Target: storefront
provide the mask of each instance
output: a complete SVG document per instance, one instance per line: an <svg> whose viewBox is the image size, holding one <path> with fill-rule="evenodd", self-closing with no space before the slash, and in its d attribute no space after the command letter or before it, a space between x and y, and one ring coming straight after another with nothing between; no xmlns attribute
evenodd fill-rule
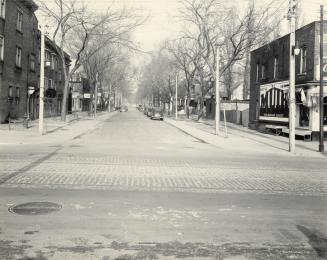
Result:
<svg viewBox="0 0 327 260"><path fill-rule="evenodd" d="M288 125L289 105L288 107L289 97L289 81L282 81L269 84L261 85L260 90L259 122L272 122L283 125ZM319 118L320 114L319 107L319 92L320 86L316 83L308 83L296 86L296 127L306 129L315 132L319 132ZM324 88L324 129L327 130L327 84Z"/></svg>

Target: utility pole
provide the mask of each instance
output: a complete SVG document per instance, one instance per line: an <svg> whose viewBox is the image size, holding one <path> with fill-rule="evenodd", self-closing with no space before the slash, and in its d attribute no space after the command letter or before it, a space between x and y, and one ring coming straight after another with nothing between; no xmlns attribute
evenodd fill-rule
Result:
<svg viewBox="0 0 327 260"><path fill-rule="evenodd" d="M296 115L295 92L295 56L294 52L295 46L295 26L296 4L296 0L290 0L289 3L289 11L288 16L290 23L290 55L289 78L289 152L294 153L295 151L295 133Z"/></svg>
<svg viewBox="0 0 327 260"><path fill-rule="evenodd" d="M177 106L178 99L177 101L178 97L178 77L176 72L175 86L176 84L175 89L176 87L175 92L175 118L177 121L178 117L178 104Z"/></svg>
<svg viewBox="0 0 327 260"><path fill-rule="evenodd" d="M323 17L323 5L321 5L320 8L321 13L320 28L320 99L320 111L319 109L320 115L320 125L319 152L324 152L324 101L323 92L324 84L323 57L324 50L323 47L324 42L323 41L324 24Z"/></svg>
<svg viewBox="0 0 327 260"><path fill-rule="evenodd" d="M108 108L108 112L111 112L111 92L112 86L110 82L109 87L109 93Z"/></svg>
<svg viewBox="0 0 327 260"><path fill-rule="evenodd" d="M44 116L44 79L45 59L45 29L43 25L40 25L41 37L41 48L40 53L41 51L40 64L40 80L39 99L39 134L43 135L44 131L44 120L43 122Z"/></svg>
<svg viewBox="0 0 327 260"><path fill-rule="evenodd" d="M220 75L219 66L220 60L219 47L217 44L216 55L216 82L215 86L216 98L215 117L215 134L218 135L219 135L220 131L219 129L220 119L220 90L219 81Z"/></svg>
<svg viewBox="0 0 327 260"><path fill-rule="evenodd" d="M98 72L96 72L95 88L95 96L94 100L95 98L94 111L94 118L96 115L97 111L97 107L98 93L97 94L98 88Z"/></svg>

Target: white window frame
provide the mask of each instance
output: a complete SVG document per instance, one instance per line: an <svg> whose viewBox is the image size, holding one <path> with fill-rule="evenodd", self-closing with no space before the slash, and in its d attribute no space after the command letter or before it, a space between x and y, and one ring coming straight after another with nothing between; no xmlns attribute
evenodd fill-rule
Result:
<svg viewBox="0 0 327 260"><path fill-rule="evenodd" d="M0 17L4 19L5 17L6 4L6 0L0 0Z"/></svg>
<svg viewBox="0 0 327 260"><path fill-rule="evenodd" d="M16 26L16 30L20 31L21 32L22 32L23 20L23 12L21 10L17 9Z"/></svg>
<svg viewBox="0 0 327 260"><path fill-rule="evenodd" d="M16 46L16 63L15 63L17 67L21 68L22 66L22 48L18 46Z"/></svg>
<svg viewBox="0 0 327 260"><path fill-rule="evenodd" d="M3 61L4 59L4 36L2 35L0 35L0 60Z"/></svg>

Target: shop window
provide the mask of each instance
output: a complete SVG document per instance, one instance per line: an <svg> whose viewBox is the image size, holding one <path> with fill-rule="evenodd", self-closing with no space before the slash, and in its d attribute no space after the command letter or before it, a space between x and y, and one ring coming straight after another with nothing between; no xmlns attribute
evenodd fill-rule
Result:
<svg viewBox="0 0 327 260"><path fill-rule="evenodd" d="M0 5L0 16L1 18L5 18L5 14L6 4L6 0L1 0Z"/></svg>

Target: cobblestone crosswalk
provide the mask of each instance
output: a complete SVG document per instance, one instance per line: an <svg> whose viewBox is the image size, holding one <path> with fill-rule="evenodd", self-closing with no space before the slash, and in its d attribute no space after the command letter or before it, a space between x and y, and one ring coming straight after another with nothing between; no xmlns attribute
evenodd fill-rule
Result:
<svg viewBox="0 0 327 260"><path fill-rule="evenodd" d="M24 187L86 189L103 189L167 191L218 192L244 192L304 194L323 195L327 194L327 178L323 171L314 168L309 171L300 167L291 167L278 171L278 164L270 163L258 165L250 164L246 167L237 163L223 161L219 162L202 160L200 161L176 159L148 158L109 156L78 156L62 154L56 154L42 162L42 156L37 154L27 155L17 155L16 157L1 155L0 160L1 165L0 178L5 178L1 186L6 187ZM36 161L40 161L40 163L33 165ZM6 178L9 174L10 178Z"/></svg>

